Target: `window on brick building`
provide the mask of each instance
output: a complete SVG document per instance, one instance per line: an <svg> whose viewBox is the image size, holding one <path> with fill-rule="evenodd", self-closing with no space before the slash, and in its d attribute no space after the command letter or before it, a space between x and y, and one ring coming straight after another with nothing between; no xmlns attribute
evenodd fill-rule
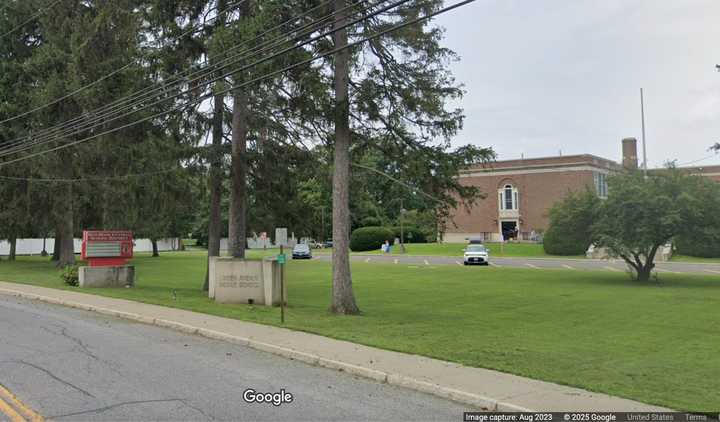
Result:
<svg viewBox="0 0 720 422"><path fill-rule="evenodd" d="M500 210L518 210L519 199L518 195L518 191L511 185L505 185L503 189L500 190L499 194Z"/></svg>
<svg viewBox="0 0 720 422"><path fill-rule="evenodd" d="M594 179L597 195L602 198L606 198L608 193L607 175L603 173L594 173Z"/></svg>

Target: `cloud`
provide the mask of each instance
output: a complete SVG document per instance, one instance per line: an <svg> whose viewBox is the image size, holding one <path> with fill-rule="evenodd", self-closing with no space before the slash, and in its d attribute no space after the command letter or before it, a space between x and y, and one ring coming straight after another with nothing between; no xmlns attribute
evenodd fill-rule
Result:
<svg viewBox="0 0 720 422"><path fill-rule="evenodd" d="M617 160L620 156L620 139L629 136L640 137L639 87L645 88L649 163L657 166L670 159L690 161L706 154L707 146L720 137L720 74L713 68L720 60L718 54L720 3L715 0L658 0L506 1L476 1L463 11L449 14L437 21L447 28L447 45L460 54L462 60L452 66L458 81L466 85L467 95L460 104L466 110L466 126L456 139L457 144L471 143L495 147L501 158L556 155L561 148L566 153L590 153Z"/></svg>

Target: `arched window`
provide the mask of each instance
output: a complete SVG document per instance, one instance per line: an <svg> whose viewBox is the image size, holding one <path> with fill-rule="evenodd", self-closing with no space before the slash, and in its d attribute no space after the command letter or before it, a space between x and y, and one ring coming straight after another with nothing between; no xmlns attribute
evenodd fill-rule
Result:
<svg viewBox="0 0 720 422"><path fill-rule="evenodd" d="M507 184L501 189L499 189L499 201L501 210L519 210L519 197L517 189L511 185Z"/></svg>
<svg viewBox="0 0 720 422"><path fill-rule="evenodd" d="M505 209L507 210L511 210L515 209L513 202L513 190L511 185L506 185L504 189L504 195Z"/></svg>

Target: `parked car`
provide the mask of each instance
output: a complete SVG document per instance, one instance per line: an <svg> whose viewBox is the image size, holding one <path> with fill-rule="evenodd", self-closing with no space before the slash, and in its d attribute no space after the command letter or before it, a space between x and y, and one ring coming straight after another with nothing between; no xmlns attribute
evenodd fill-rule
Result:
<svg viewBox="0 0 720 422"><path fill-rule="evenodd" d="M333 240L327 240L323 243L323 247L326 248L332 248L333 246Z"/></svg>
<svg viewBox="0 0 720 422"><path fill-rule="evenodd" d="M489 265L489 252L487 248L483 245L474 244L470 244L464 251L464 265L476 264L483 265Z"/></svg>
<svg viewBox="0 0 720 422"><path fill-rule="evenodd" d="M468 240L468 244L473 245L478 244L482 245L484 243L482 238L470 238L466 240Z"/></svg>
<svg viewBox="0 0 720 422"><path fill-rule="evenodd" d="M293 248L292 255L292 259L312 259L312 253L310 247L306 244L298 244Z"/></svg>

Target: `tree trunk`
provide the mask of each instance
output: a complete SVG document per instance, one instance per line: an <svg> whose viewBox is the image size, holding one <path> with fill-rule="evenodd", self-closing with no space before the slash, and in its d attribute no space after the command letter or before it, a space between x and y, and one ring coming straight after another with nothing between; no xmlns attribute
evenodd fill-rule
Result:
<svg viewBox="0 0 720 422"><path fill-rule="evenodd" d="M10 248L8 259L8 261L15 261L16 259L16 254L17 238L14 234L9 240Z"/></svg>
<svg viewBox="0 0 720 422"><path fill-rule="evenodd" d="M650 279L652 269L653 268L646 265L645 265L635 270L637 273L636 280L642 282L651 280Z"/></svg>
<svg viewBox="0 0 720 422"><path fill-rule="evenodd" d="M247 119L247 95L244 91L238 90L234 92L233 101L231 173L231 195L229 215L229 253L236 258L245 258L246 233L247 183L247 159L246 155L248 126Z"/></svg>
<svg viewBox="0 0 720 422"><path fill-rule="evenodd" d="M654 261L657 251L661 245L659 244L653 246L647 256L644 264L638 271L638 281L649 281L652 271L655 267Z"/></svg>
<svg viewBox="0 0 720 422"><path fill-rule="evenodd" d="M203 291L209 291L209 262L212 257L220 256L221 229L221 219L222 183L223 179L222 162L223 126L224 105L225 95L216 95L214 98L214 106L212 124L212 141L211 164L209 176L210 203L209 208L208 239L208 261L206 271L206 275L203 286ZM226 6L226 0L218 0L218 11L224 10ZM224 25L224 15L221 15L216 21L218 26ZM222 83L218 83L216 87L218 91L222 90Z"/></svg>
<svg viewBox="0 0 720 422"><path fill-rule="evenodd" d="M157 241L156 239L151 239L152 249L152 257L160 257L158 248Z"/></svg>
<svg viewBox="0 0 720 422"><path fill-rule="evenodd" d="M53 250L53 255L52 253L51 261L59 261L60 257L61 232L60 225L56 224L55 230Z"/></svg>
<svg viewBox="0 0 720 422"><path fill-rule="evenodd" d="M350 53L347 48L336 53L334 57L334 68L336 107L334 119L335 127L333 190L333 248L332 259L333 293L331 311L338 314L359 314L353 291L349 255L350 216L349 203L350 177L350 137L348 88L349 82L349 61ZM333 33L334 43L336 47L346 46L348 41L346 28ZM339 27L345 24L347 17L345 13L339 13L336 17L335 26ZM336 11L344 8L347 0L334 0L334 7Z"/></svg>
<svg viewBox="0 0 720 422"><path fill-rule="evenodd" d="M643 262L641 253L633 253L632 256L624 255L621 256L635 274L635 279L640 282L649 281L652 274L652 270L655 268L654 259L657 251L660 245L657 245L652 247L648 254Z"/></svg>
<svg viewBox="0 0 720 422"><path fill-rule="evenodd" d="M208 269L203 287L204 292L209 290L209 261L211 257L215 257L220 255L221 230L221 216L222 182L223 177L222 170L223 119L224 107L224 96L218 94L214 99L213 126L213 136L211 158L211 165L209 177L210 201L208 232Z"/></svg>
<svg viewBox="0 0 720 422"><path fill-rule="evenodd" d="M65 193L58 202L60 210L58 217L59 219L60 233L59 259L57 265L58 267L62 267L75 264L74 245L74 226L73 203L73 188L71 184L66 184Z"/></svg>

